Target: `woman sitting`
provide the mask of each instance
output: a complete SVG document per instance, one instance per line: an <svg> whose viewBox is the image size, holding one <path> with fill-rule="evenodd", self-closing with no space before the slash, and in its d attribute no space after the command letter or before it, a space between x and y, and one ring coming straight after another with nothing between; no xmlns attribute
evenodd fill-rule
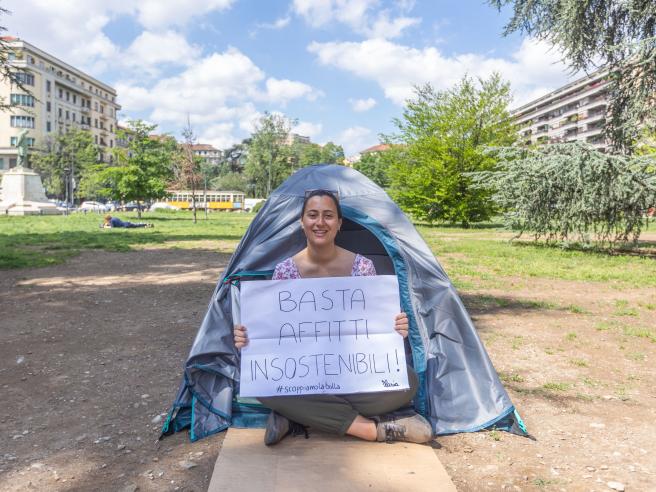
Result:
<svg viewBox="0 0 656 492"><path fill-rule="evenodd" d="M296 423L326 432L342 435L346 434L370 441L390 441L395 440L419 443L429 442L432 438L432 428L424 418L413 412L392 413L408 405L418 389L418 379L412 368L408 367L409 390L342 395L322 395L282 396L259 398L261 403L272 410L267 422L264 444L269 445L277 443L292 430ZM306 278L377 275L371 260L337 246L334 240L342 225L342 214L338 199L334 193L324 190L315 190L306 194L300 217L301 226L307 240L307 247L294 256L276 265L273 276L273 280ZM248 344L247 328L242 325L234 325L234 339L236 347L240 349ZM405 339L408 334L408 319L406 313L399 313L394 321L396 331Z"/></svg>

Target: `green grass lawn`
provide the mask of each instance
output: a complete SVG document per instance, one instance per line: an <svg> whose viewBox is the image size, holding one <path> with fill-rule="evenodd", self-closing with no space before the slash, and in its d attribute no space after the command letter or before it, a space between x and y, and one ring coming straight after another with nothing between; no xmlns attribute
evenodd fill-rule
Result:
<svg viewBox="0 0 656 492"><path fill-rule="evenodd" d="M232 250L236 247L252 218L253 214L214 213L209 215L209 220L204 220L204 214L198 214L199 220L195 225L191 219L191 213L182 212L166 213L144 213L141 220L136 219L136 213L120 213L114 214L124 220L150 222L156 226L151 229L99 229L103 216L95 213L84 214L78 213L67 216L40 216L14 217L0 216L0 269L46 266L63 262L69 257L84 249L99 249L111 251L126 251L147 245L165 245L171 247L194 248L199 242L212 241L215 248L217 240Z"/></svg>
<svg viewBox="0 0 656 492"><path fill-rule="evenodd" d="M573 250L546 246L542 243L535 243L528 241L510 241L512 235L502 228L474 229L461 229L419 226L419 230L431 249L444 265L455 284L465 285L473 278L483 287L498 281L499 277L514 277L530 281L531 278L538 278L607 283L619 288L628 287L656 286L656 260L654 256L648 257L626 254L611 255L603 252Z"/></svg>
<svg viewBox="0 0 656 492"><path fill-rule="evenodd" d="M656 259L630 255L609 255L603 253L567 250L525 242L510 242L508 232L494 225L478 228L466 229L419 225L418 229L458 287L485 287L498 283L500 277L512 277L528 281L532 278L557 279L591 282L610 283L620 289L625 287L656 286ZM126 251L145 246L156 246L172 248L196 248L200 245L230 251L235 248L254 215L242 213L213 213L207 222L201 212L197 225L192 223L190 212L156 213L145 213L142 220L154 223L153 229L99 229L103 216L96 214L74 214L70 216L0 217L0 268L39 267L59 263L85 249L100 249L112 251ZM118 213L119 218L136 222L135 213Z"/></svg>

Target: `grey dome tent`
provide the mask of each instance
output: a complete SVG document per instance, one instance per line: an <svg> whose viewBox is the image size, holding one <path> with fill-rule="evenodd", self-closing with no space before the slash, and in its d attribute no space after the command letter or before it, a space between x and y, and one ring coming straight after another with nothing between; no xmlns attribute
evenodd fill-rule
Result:
<svg viewBox="0 0 656 492"><path fill-rule="evenodd" d="M239 398L239 353L234 345L232 332L236 285L248 279L270 279L275 265L304 248L306 243L298 221L306 190L323 189L338 192L344 216L344 222L336 240L338 245L371 258L379 274L397 274L403 311L409 315L408 359L419 376L420 388L413 402L415 409L430 421L436 435L475 431L493 427L522 435L528 435L483 346L468 314L452 283L411 222L382 189L360 173L348 167L322 164L299 169L272 193L250 225L233 255L216 288L185 365L183 378L174 403L162 429L162 436L188 428L192 442L231 427L262 427L269 411L255 400Z"/></svg>

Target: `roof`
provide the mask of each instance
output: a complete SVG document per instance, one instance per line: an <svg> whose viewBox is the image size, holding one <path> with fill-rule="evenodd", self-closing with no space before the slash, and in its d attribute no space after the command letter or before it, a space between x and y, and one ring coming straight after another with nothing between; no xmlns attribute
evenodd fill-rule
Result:
<svg viewBox="0 0 656 492"><path fill-rule="evenodd" d="M194 144L191 146L192 150L202 150L213 151L217 151L220 149L217 149L213 146L210 144Z"/></svg>
<svg viewBox="0 0 656 492"><path fill-rule="evenodd" d="M379 144L374 146L373 146L366 149L360 152L362 154L370 153L375 152L382 152L391 149L391 145L387 144Z"/></svg>

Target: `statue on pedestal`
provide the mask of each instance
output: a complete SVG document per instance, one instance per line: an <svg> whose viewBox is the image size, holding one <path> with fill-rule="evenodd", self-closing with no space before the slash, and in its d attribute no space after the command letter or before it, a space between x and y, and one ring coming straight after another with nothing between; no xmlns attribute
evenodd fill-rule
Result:
<svg viewBox="0 0 656 492"><path fill-rule="evenodd" d="M23 129L18 136L16 147L17 145L17 167L21 168L28 167L28 137L27 139L28 131Z"/></svg>
<svg viewBox="0 0 656 492"><path fill-rule="evenodd" d="M29 141L27 135L27 130L22 130L17 139L17 166L4 173L2 179L0 202L0 214L17 215L34 215L57 214L61 213L53 203L49 202L42 184L39 174L27 167Z"/></svg>

